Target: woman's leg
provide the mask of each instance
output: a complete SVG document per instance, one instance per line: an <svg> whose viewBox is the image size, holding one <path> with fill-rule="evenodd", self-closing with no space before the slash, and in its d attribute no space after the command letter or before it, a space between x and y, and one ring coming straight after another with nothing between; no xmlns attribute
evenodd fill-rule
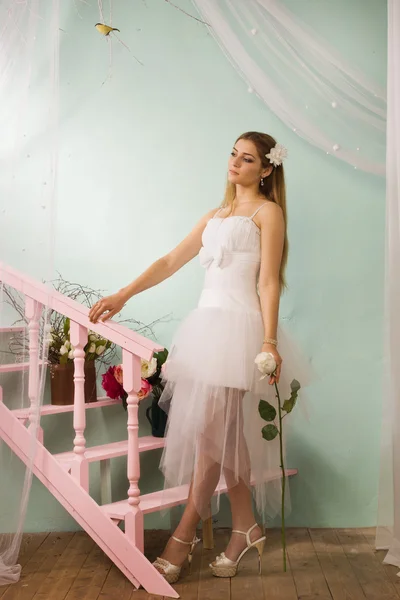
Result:
<svg viewBox="0 0 400 600"><path fill-rule="evenodd" d="M253 512L251 491L244 481L240 479L239 482L232 481L232 485L229 487L228 492L231 509L232 519L232 529L245 532L257 521ZM247 546L245 536L233 532L229 543L225 551L225 555L230 559L236 561L240 553ZM252 542L258 539L262 536L262 531L260 527L256 527L250 534L250 539ZM231 472L224 471L226 478L232 476Z"/></svg>
<svg viewBox="0 0 400 600"><path fill-rule="evenodd" d="M256 521L253 509L250 484L251 472L250 458L246 441L244 434L243 405L244 392L232 390L231 411L231 423L227 440L227 447L237 454L238 458L234 463L230 462L224 468L224 474L227 485L232 517L232 529L246 532ZM246 546L246 538L242 535L233 533L224 554L230 559L235 561ZM255 528L250 535L250 540L254 541L262 536L262 528Z"/></svg>
<svg viewBox="0 0 400 600"><path fill-rule="evenodd" d="M213 418L207 426L202 437L198 440L196 465L185 510L174 534L183 541L191 541L195 534L198 523L207 512L207 508L220 478L222 466L228 488L232 514L233 529L247 531L255 522L252 506L250 487L250 460L243 430L243 418L242 403L245 391L226 389L224 407L220 414L212 413ZM188 547L170 539L161 557L178 566L184 561L188 553ZM246 546L245 536L233 533L226 552L228 558L235 559ZM261 531L257 527L250 536L252 542L261 536Z"/></svg>
<svg viewBox="0 0 400 600"><path fill-rule="evenodd" d="M218 484L221 472L221 465L210 458L207 453L203 451L200 444L198 457L196 467L190 487L188 500L184 512L178 525L174 533L175 536L183 541L192 541L196 532L196 528L202 517L206 512L210 500ZM184 561L189 551L189 546L181 544L170 537L161 557L177 566L181 565Z"/></svg>

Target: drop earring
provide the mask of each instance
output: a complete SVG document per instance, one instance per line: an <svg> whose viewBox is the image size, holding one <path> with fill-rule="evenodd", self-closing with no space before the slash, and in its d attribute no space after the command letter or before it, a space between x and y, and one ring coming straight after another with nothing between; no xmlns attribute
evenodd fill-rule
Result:
<svg viewBox="0 0 400 600"><path fill-rule="evenodd" d="M260 181L261 186L264 186L264 178L261 178L261 183Z"/></svg>

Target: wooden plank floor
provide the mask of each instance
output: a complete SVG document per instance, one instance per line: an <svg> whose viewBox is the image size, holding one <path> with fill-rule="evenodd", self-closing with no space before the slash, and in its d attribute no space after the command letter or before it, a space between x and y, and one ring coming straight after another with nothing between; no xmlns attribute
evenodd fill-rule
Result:
<svg viewBox="0 0 400 600"><path fill-rule="evenodd" d="M397 575L398 568L382 564L385 552L374 550L374 529L298 529L287 529L288 571L283 573L280 530L268 530L268 541L263 557L263 575L258 576L257 552L253 549L243 559L237 576L231 580L212 577L207 566L226 546L229 538L229 529L215 530L215 550L204 550L200 545L195 551L191 573L184 567L182 579L174 586L183 600L314 600L400 600L400 579ZM0 600L161 600L161 596L151 596L142 589L136 590L84 532L71 533L29 534L24 537L19 560L23 567L20 582L11 586L0 587ZM169 536L167 531L145 531L146 556L152 561L160 553Z"/></svg>

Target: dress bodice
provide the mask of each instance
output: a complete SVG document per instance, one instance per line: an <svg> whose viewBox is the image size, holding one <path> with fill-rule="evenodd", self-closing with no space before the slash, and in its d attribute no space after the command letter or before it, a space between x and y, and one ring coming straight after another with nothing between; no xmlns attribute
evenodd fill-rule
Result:
<svg viewBox="0 0 400 600"><path fill-rule="evenodd" d="M202 238L203 246L200 251L199 255L200 263L203 267L207 268L211 266L223 268L230 256L236 256L243 253L242 260L247 258L252 262L260 260L260 233L259 229L251 217L237 216L232 216L225 218L219 218L215 217L209 220L203 234Z"/></svg>
<svg viewBox="0 0 400 600"><path fill-rule="evenodd" d="M233 216L222 218L215 216L209 220L203 232L202 241L203 245L199 254L200 263L206 270L204 286L199 305L203 307L209 306L249 311L260 311L260 305L257 286L261 257L260 231L253 219L255 212L251 217L239 216Z"/></svg>

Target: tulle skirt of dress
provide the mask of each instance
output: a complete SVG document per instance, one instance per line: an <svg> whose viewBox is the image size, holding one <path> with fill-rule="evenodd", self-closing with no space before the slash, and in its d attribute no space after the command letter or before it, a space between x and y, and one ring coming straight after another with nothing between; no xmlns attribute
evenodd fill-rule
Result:
<svg viewBox="0 0 400 600"><path fill-rule="evenodd" d="M265 399L278 409L275 387L268 384L269 378L260 381L261 375L253 360L261 350L263 339L262 315L259 311L237 311L211 307L192 310L179 327L174 339L164 371L165 388L159 402L160 407L168 413L166 440L160 465L165 478L162 505L169 505L171 498L168 489L193 482L192 494L197 511L203 519L209 516L210 504L212 515L218 511L220 496L218 483L225 481L228 490L242 482L252 490L258 513L264 522L280 513L282 484L280 465L279 436L270 442L262 438L262 428L267 424L258 413L259 399ZM303 388L311 381L311 368L283 327L279 325L278 332L279 351L283 360L279 391L282 400L290 397L290 382L296 378ZM290 494L286 493L286 512L290 512Z"/></svg>

